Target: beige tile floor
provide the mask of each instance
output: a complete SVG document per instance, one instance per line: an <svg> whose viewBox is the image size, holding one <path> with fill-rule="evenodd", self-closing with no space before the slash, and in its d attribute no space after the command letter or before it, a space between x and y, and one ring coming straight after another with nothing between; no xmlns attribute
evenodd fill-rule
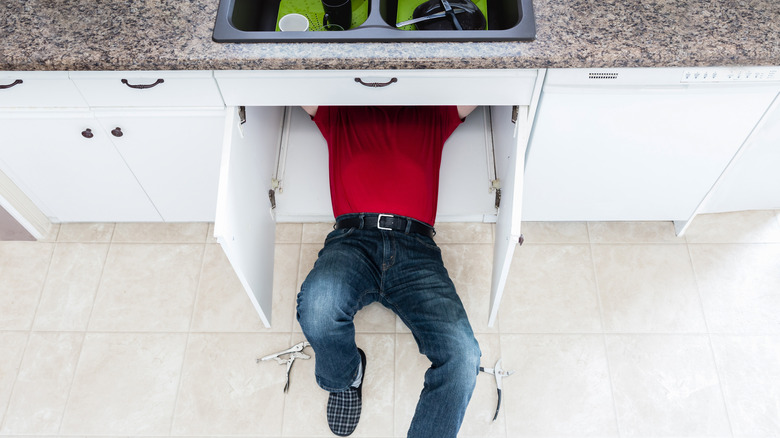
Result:
<svg viewBox="0 0 780 438"><path fill-rule="evenodd" d="M467 308L483 352L483 364L490 367L499 358L516 373L504 381L504 403L497 421L491 422L496 399L493 377L481 374L461 432L462 437L772 437L780 436L780 210L699 216L685 238L674 237L672 223L525 223L526 244L517 250L497 326L487 327L493 227L481 224L440 224L438 238L446 263ZM284 367L254 359L304 340L294 317L295 293L315 258L329 225L282 224L277 231L273 328L263 329L207 224L72 224L60 226L43 242L0 242L0 436L330 436L324 414L327 395L314 384L313 361L298 360L293 368L289 393L283 393ZM357 315L358 341L368 356L363 419L354 436L391 437L405 436L428 364L417 352L411 335L392 313L374 304Z"/></svg>

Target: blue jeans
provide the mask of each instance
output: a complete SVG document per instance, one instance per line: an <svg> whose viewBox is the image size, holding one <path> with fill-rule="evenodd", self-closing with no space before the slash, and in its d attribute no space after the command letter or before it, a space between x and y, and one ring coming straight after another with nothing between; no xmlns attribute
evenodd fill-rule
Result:
<svg viewBox="0 0 780 438"><path fill-rule="evenodd" d="M359 371L360 358L355 341L354 315L363 307L376 301L395 312L410 329L422 354L426 355L432 364L425 374L425 381L408 434L409 437L456 437L476 383L481 353L463 306L443 265L440 250L431 238L417 234L380 230L351 229L335 230L329 234L313 268L302 285L297 301L298 322L316 354L315 373L318 385L329 392L345 391L354 382Z"/></svg>

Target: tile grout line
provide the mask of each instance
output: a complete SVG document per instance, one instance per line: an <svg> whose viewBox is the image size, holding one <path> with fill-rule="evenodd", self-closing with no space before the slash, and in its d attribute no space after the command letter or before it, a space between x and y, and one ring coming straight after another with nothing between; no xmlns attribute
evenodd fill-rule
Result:
<svg viewBox="0 0 780 438"><path fill-rule="evenodd" d="M301 260L303 256L303 225L301 225L300 235L298 237L298 243L290 243L298 246L298 261L296 265L295 278L295 289L298 289L298 287L300 276L300 270ZM280 436L285 436L285 414L287 410L288 396L289 393L285 393L283 396L281 415L282 420L280 426ZM289 332L289 345L292 345L294 337L298 334L295 329L296 318L293 318ZM274 253L276 253L276 248L280 243L275 241L274 245L275 247ZM304 333L300 333L301 337L305 338ZM294 312L297 305L293 307ZM316 356L312 358L316 361ZM296 290L296 297L298 292Z"/></svg>
<svg viewBox="0 0 780 438"><path fill-rule="evenodd" d="M92 302L87 320L86 326L84 330L86 332L90 332L90 327L96 301L97 301L101 287L103 283L105 273L105 269L110 255L115 244L112 238L107 244L106 254L103 262L103 266L101 267L100 278L98 282Z"/></svg>
<svg viewBox="0 0 780 438"><path fill-rule="evenodd" d="M591 261L591 265L596 288L601 328L601 335L604 354L608 377L609 386L613 410L615 426L618 437L622 437L616 399L613 381L613 374L608 350L607 339L607 333L604 315L603 305L601 295L602 293L599 281L598 271L596 265L596 258L594 250L594 244L592 241L590 230L590 222L586 222L586 229L588 236L588 243Z"/></svg>
<svg viewBox="0 0 780 438"><path fill-rule="evenodd" d="M193 322L200 294L200 288L206 261L206 252L208 243L202 243L203 247L201 253L201 264L195 287L195 291L190 318L186 335L184 349L182 356L182 362L180 367L172 411L169 425L168 434L169 436L173 436L173 432L175 416L179 402L179 398L186 360L189 347L190 336L192 331ZM206 233L208 239L208 230Z"/></svg>
<svg viewBox="0 0 780 438"><path fill-rule="evenodd" d="M504 437L510 437L509 430L509 422L506 415L506 408L501 414L504 420ZM499 331L498 334L499 356L501 358L503 358L503 343L502 341L504 334Z"/></svg>
<svg viewBox="0 0 780 438"><path fill-rule="evenodd" d="M289 392L283 393L283 399L281 413L281 417L282 421L280 423L280 436L285 436L285 414L287 406L288 400ZM289 338L288 345L293 345L293 341L295 333L291 330L289 334ZM290 381L290 375L288 372L287 378L288 385Z"/></svg>
<svg viewBox="0 0 780 438"><path fill-rule="evenodd" d="M392 392L393 390L393 395L392 430L392 437L397 437L396 422L397 406L396 399L397 401L396 387L398 379L397 355L398 353L398 340L399 334L396 329L393 338L393 374L394 378Z"/></svg>
<svg viewBox="0 0 780 438"><path fill-rule="evenodd" d="M82 353L84 349L84 345L86 340L87 333L85 330L82 335L77 358L71 377L70 386L69 384L67 395L65 399L66 401L61 413L59 424L57 428L58 433L61 434L65 416L70 399L74 381L78 369L81 362L82 357ZM59 331L56 333L64 333Z"/></svg>
<svg viewBox="0 0 780 438"><path fill-rule="evenodd" d="M44 279L40 287L38 298L33 315L28 328L24 330L20 330L20 332L26 332L26 339L19 360L14 378L9 392L8 401L4 409L0 418L0 430L1 432L8 419L8 413L16 386L29 345L35 320L38 310L48 278L56 247L56 239L55 242L42 242L47 245L51 245L51 249Z"/></svg>
<svg viewBox="0 0 780 438"><path fill-rule="evenodd" d="M729 409L724 390L723 385L722 373L718 364L712 339L712 334L704 307L703 302L700 283L696 268L693 262L693 255L692 255L690 243L686 243L686 247L689 258L689 262L694 275L694 280L696 284L697 295L699 299L700 308L705 326L711 357L718 381L718 387L722 400L727 422L729 428L730 436L734 438L734 429L732 423L732 415Z"/></svg>
<svg viewBox="0 0 780 438"><path fill-rule="evenodd" d="M49 259L44 277L44 280L41 285L39 292L38 300L37 300L31 321L30 320L29 332L34 332L35 321L38 315L40 303L41 303L46 286L49 281L49 276L56 251L57 250L58 242L54 241L56 242L48 243L45 244L51 244L51 251L49 255Z"/></svg>
<svg viewBox="0 0 780 438"><path fill-rule="evenodd" d="M396 401L399 395L396 390L396 382L399 376L399 370L397 364L398 363L396 359L399 351L398 346L398 339L399 333L395 332L393 335L393 377L394 375L392 391L393 400L392 425L392 435L394 438L397 434L396 425Z"/></svg>
<svg viewBox="0 0 780 438"><path fill-rule="evenodd" d="M113 237L116 227L116 223L112 229L111 236L107 242L86 242L90 244L106 245L105 257L100 272L99 280L95 290L95 294L92 300L92 304L86 322L86 326L84 327L82 339L73 373L66 398L66 401L62 411L62 415L57 430L59 434L63 433L62 429L64 425L64 421L68 406L70 402L75 377L81 364L84 348L89 330L90 323L96 300L97 300L100 288L103 282L106 264L113 245Z"/></svg>

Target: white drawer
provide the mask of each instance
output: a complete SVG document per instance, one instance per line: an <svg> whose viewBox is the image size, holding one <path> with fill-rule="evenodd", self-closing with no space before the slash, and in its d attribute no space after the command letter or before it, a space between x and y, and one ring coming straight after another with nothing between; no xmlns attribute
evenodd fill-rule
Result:
<svg viewBox="0 0 780 438"><path fill-rule="evenodd" d="M226 104L231 105L444 105L526 105L530 103L537 74L537 70L340 70L336 71L318 70L290 71L218 71L214 73Z"/></svg>
<svg viewBox="0 0 780 438"><path fill-rule="evenodd" d="M125 71L123 72L70 72L70 76L91 107L220 107L225 106L211 71Z"/></svg>
<svg viewBox="0 0 780 438"><path fill-rule="evenodd" d="M82 97L77 88L69 78L67 72L5 72L0 72L0 108L38 108L43 107L66 108L84 108L88 106Z"/></svg>

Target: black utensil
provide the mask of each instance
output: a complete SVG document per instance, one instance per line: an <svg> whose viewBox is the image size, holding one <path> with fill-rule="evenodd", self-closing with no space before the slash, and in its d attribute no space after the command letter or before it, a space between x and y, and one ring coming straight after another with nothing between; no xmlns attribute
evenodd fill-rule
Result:
<svg viewBox="0 0 780 438"><path fill-rule="evenodd" d="M416 23L417 30L485 30L487 22L484 15L472 0L429 0L419 5L413 13L413 19L440 14L445 14L439 18L422 21Z"/></svg>

